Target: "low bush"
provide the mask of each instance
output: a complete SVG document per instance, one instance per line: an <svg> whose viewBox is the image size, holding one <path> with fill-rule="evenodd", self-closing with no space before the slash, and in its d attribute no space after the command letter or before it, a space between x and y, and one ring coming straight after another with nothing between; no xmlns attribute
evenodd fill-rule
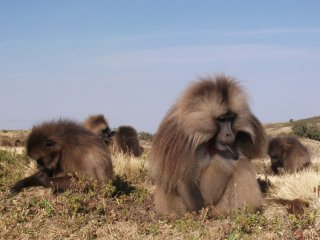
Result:
<svg viewBox="0 0 320 240"><path fill-rule="evenodd" d="M292 128L293 134L298 136L307 138L320 141L320 128L317 124L313 123L297 123L292 126Z"/></svg>

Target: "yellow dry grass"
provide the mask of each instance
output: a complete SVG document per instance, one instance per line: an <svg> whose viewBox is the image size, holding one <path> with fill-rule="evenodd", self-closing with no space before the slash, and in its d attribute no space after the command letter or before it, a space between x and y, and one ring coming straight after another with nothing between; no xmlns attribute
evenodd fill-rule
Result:
<svg viewBox="0 0 320 240"><path fill-rule="evenodd" d="M113 153L112 155L114 170L117 175L122 176L128 176L135 177L139 176L142 172L146 172L148 167L148 163L147 154L145 153L140 157L135 157L134 155L130 155L122 153Z"/></svg>
<svg viewBox="0 0 320 240"><path fill-rule="evenodd" d="M25 150L24 147L8 147L0 146L0 150L3 150L16 153L19 154L23 154Z"/></svg>
<svg viewBox="0 0 320 240"><path fill-rule="evenodd" d="M273 186L270 190L270 196L278 198L293 199L298 198L303 199L309 201L318 200L318 186L320 186L320 173L312 169L307 169L293 174L285 174L278 176L270 176L268 177L271 182Z"/></svg>

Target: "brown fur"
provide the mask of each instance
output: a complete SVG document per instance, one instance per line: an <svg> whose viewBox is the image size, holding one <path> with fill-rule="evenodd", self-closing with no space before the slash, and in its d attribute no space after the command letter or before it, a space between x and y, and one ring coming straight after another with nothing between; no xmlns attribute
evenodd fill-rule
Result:
<svg viewBox="0 0 320 240"><path fill-rule="evenodd" d="M69 187L70 183L70 178L69 174L77 174L85 176L89 179L96 180L100 182L113 179L114 175L110 151L106 150L105 145L101 142L100 138L80 125L68 120L61 120L57 121L47 122L37 126L34 126L26 142L26 152L29 157L37 161L38 168L38 172L33 175L18 182L11 189L11 193L16 194L26 187L37 186L52 187L57 191L62 191Z"/></svg>
<svg viewBox="0 0 320 240"><path fill-rule="evenodd" d="M24 140L20 139L16 139L15 141L15 145L14 143L15 147L20 147L24 146L25 143Z"/></svg>
<svg viewBox="0 0 320 240"><path fill-rule="evenodd" d="M215 210L218 214L231 215L234 210L249 208L254 211L261 209L263 202L263 196L257 181L256 180L256 174L252 165L247 158L240 158L234 167L227 169L220 168L220 166L214 162L213 162L204 170L207 172L202 174L200 180L200 190L202 194L205 206L215 206ZM211 161L219 161L219 157L215 157ZM225 159L221 159L220 161L225 161Z"/></svg>
<svg viewBox="0 0 320 240"><path fill-rule="evenodd" d="M113 143L113 150L116 152L120 152L132 154L137 157L141 156L143 152L143 148L140 144L137 132L133 127L129 126L120 126L114 135L112 145Z"/></svg>
<svg viewBox="0 0 320 240"><path fill-rule="evenodd" d="M110 128L108 122L102 114L97 114L99 115L92 115L88 116L86 120L84 121L83 126L87 129L98 135L102 139L105 144L109 146L111 143L114 132L110 130Z"/></svg>
<svg viewBox="0 0 320 240"><path fill-rule="evenodd" d="M279 168L282 168L284 172L291 173L301 170L306 167L307 167L311 164L310 155L308 150L297 138L293 137L277 137L270 140L268 148L268 153L271 159L271 168L274 173L279 173Z"/></svg>
<svg viewBox="0 0 320 240"><path fill-rule="evenodd" d="M206 206L214 206L219 213L226 215L233 211L247 206L257 211L263 204L263 198L256 179L254 170L249 160L263 155L265 147L265 132L260 122L251 112L246 99L246 95L240 87L234 80L223 75L212 78L203 79L191 85L171 108L163 120L154 138L151 153L151 176L155 182L155 209L158 214L181 213L188 211L198 210ZM234 145L240 155L240 159L234 161L230 153L221 153L213 147L220 130L217 126L217 118L229 112L235 113L235 118L232 124L232 130L236 137Z"/></svg>

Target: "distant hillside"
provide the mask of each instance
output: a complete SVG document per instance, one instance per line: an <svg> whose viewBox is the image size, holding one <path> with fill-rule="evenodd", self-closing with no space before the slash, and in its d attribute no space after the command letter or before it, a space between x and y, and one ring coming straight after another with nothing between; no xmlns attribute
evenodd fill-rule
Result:
<svg viewBox="0 0 320 240"><path fill-rule="evenodd" d="M294 124L301 123L305 123L316 124L320 126L320 116L317 116L313 117L304 119L294 120L286 122L274 123L270 123L264 124L265 129L268 135L274 136L284 134L284 135L287 134L291 133L293 131L291 129Z"/></svg>
<svg viewBox="0 0 320 240"><path fill-rule="evenodd" d="M292 122L296 123L303 122L307 123L311 123L320 124L320 116L316 116L314 117L308 118L295 121Z"/></svg>

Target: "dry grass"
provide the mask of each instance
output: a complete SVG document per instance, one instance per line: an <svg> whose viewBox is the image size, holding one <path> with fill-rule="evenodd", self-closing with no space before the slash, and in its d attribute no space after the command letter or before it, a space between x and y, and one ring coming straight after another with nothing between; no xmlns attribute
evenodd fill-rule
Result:
<svg viewBox="0 0 320 240"><path fill-rule="evenodd" d="M0 150L2 150L12 152L19 154L23 154L25 150L24 147L8 147L0 146Z"/></svg>
<svg viewBox="0 0 320 240"><path fill-rule="evenodd" d="M125 178L131 181L132 182L143 181L143 179L146 179L148 168L148 155L146 152L140 157L136 157L132 155L129 155L121 153L117 153L113 154L113 161L114 169L116 174Z"/></svg>
<svg viewBox="0 0 320 240"><path fill-rule="evenodd" d="M291 199L300 198L308 201L313 200L317 198L317 190L315 193L314 189L320 187L320 174L312 169L306 169L306 170L292 174L286 174L278 176L271 176L267 177L272 181L273 186L270 192L270 196L281 198Z"/></svg>

